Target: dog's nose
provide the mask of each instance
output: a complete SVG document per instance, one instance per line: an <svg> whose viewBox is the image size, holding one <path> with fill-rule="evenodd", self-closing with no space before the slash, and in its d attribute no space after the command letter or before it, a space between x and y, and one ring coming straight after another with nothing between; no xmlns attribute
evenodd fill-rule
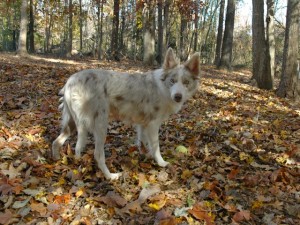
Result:
<svg viewBox="0 0 300 225"><path fill-rule="evenodd" d="M180 102L182 99L182 94L178 93L176 95L175 93L174 99L176 102Z"/></svg>

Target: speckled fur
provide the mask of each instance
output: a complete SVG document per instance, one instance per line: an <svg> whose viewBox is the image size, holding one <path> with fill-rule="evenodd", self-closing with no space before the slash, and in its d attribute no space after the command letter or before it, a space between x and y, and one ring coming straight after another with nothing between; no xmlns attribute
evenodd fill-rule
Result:
<svg viewBox="0 0 300 225"><path fill-rule="evenodd" d="M123 73L98 69L83 70L71 76L63 88L60 92L63 96L60 108L63 110L62 115L62 129L61 133L53 143L52 148L52 152L54 159L60 159L59 149L74 130L78 130L78 138L75 149L76 157L80 157L81 153L85 146L87 133L93 133L95 140L95 147L94 156L98 166L104 174L107 179L117 179L121 173L110 173L105 163L104 146L109 118L121 120L136 126L138 134L138 143L147 146L149 153L161 167L165 167L168 163L162 158L159 147L158 133L161 123L168 118L170 114L179 112L184 102L194 94L198 87L199 73L199 53L194 54L186 63L180 65L175 58L172 49L168 49L162 69L151 71L147 73L139 73L135 74Z"/></svg>

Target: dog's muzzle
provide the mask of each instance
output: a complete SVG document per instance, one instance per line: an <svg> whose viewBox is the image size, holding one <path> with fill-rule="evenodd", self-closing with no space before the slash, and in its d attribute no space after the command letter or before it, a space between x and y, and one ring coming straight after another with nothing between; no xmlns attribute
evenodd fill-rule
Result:
<svg viewBox="0 0 300 225"><path fill-rule="evenodd" d="M182 94L178 93L174 95L174 100L179 103L180 101L181 103L182 98Z"/></svg>

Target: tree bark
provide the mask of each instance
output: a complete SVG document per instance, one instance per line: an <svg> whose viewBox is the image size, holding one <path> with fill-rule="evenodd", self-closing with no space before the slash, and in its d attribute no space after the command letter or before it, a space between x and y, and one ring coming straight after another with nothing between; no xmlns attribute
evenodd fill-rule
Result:
<svg viewBox="0 0 300 225"><path fill-rule="evenodd" d="M73 34L73 5L72 0L69 0L69 16L68 33L68 42L67 55L65 56L70 57L71 57L72 51Z"/></svg>
<svg viewBox="0 0 300 225"><path fill-rule="evenodd" d="M228 0L227 10L226 15L225 28L223 40L221 57L220 62L218 66L218 68L223 68L223 67L229 70L233 69L232 68L231 64L232 58L233 38L234 25L235 9L236 0Z"/></svg>
<svg viewBox="0 0 300 225"><path fill-rule="evenodd" d="M253 35L252 42L252 47L253 69L253 74L252 79L255 79L259 88L269 90L273 88L273 79L271 71L271 58L269 46L270 44L269 36L269 32L267 32L267 40L265 36L264 17L264 1L258 0L252 0L253 5L252 26L252 31ZM267 18L268 28L271 33L272 29L268 21L272 20Z"/></svg>
<svg viewBox="0 0 300 225"><path fill-rule="evenodd" d="M27 14L27 7L28 5L27 0L22 0L21 11L21 17L20 28L19 43L17 53L19 55L26 55L28 54L26 46L27 36L27 21L28 23Z"/></svg>
<svg viewBox="0 0 300 225"><path fill-rule="evenodd" d="M30 14L29 18L30 16L29 29L29 50L32 54L35 50L34 41L34 15L33 8L34 8L33 4L33 0L30 0Z"/></svg>
<svg viewBox="0 0 300 225"><path fill-rule="evenodd" d="M148 65L152 65L154 64L155 56L155 38L154 21L155 15L154 11L155 7L154 6L154 2L151 0L147 0L144 7L143 12L143 19L144 35L143 40L144 52L143 61Z"/></svg>
<svg viewBox="0 0 300 225"><path fill-rule="evenodd" d="M216 51L215 60L214 64L217 66L219 64L221 56L222 41L223 33L223 26L224 16L225 0L221 0L220 3L219 19L218 30L217 36Z"/></svg>
<svg viewBox="0 0 300 225"><path fill-rule="evenodd" d="M163 38L163 31L162 10L163 12L162 1L164 0L158 0L158 52L157 50L158 56L158 61L159 65L161 65L163 60L163 43L164 45Z"/></svg>
<svg viewBox="0 0 300 225"><path fill-rule="evenodd" d="M300 99L300 74L299 65L300 61L299 52L299 35L300 27L299 29L300 5L299 0L289 0L287 8L286 25L285 39L282 70L281 80L277 91L277 95L281 97L287 97L299 101Z"/></svg>
<svg viewBox="0 0 300 225"><path fill-rule="evenodd" d="M119 56L118 52L119 48L118 42L119 30L119 13L120 1L118 0L114 0L114 4L113 19L113 25L111 41L111 59L119 61Z"/></svg>
<svg viewBox="0 0 300 225"><path fill-rule="evenodd" d="M82 53L83 43L83 30L82 32L83 22L82 7L82 0L79 0L79 27L80 43L80 53Z"/></svg>

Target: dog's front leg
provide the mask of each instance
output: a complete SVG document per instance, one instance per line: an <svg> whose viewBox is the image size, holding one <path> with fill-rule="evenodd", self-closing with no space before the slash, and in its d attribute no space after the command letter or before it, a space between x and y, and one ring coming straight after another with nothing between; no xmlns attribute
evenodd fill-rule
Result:
<svg viewBox="0 0 300 225"><path fill-rule="evenodd" d="M99 121L95 121L96 126L97 124L97 128L95 128L94 134L95 142L95 146L94 157L97 163L99 168L103 173L106 178L106 179L110 179L113 180L118 179L121 175L121 173L110 173L110 172L105 162L105 156L104 147L106 136L107 128L107 124L104 119Z"/></svg>
<svg viewBox="0 0 300 225"><path fill-rule="evenodd" d="M158 136L159 129L159 125L160 123L153 122L143 129L143 133L148 143L149 150L152 156L158 164L159 166L164 167L168 165L169 163L164 160L161 155L159 143L159 134Z"/></svg>

